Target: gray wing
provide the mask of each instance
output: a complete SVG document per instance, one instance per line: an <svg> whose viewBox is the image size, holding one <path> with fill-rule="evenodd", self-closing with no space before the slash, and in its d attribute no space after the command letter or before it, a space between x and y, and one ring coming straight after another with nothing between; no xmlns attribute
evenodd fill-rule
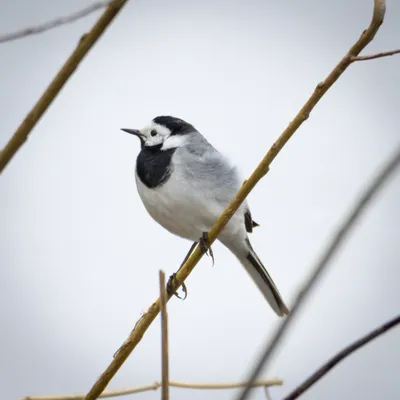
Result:
<svg viewBox="0 0 400 400"><path fill-rule="evenodd" d="M181 171L184 171L185 179L189 181L193 189L202 191L204 196L219 203L225 209L233 199L243 183L236 166L220 153L200 134L196 131L187 145L179 149L179 161L181 165ZM252 228L259 225L252 220L250 211L247 202L244 202L241 208L244 215L244 222L247 232L252 232Z"/></svg>
<svg viewBox="0 0 400 400"><path fill-rule="evenodd" d="M239 189L242 183L235 165L231 164L228 159L220 153L199 134L193 136L188 144L180 149L181 152L180 157L182 162L185 166L185 170L186 177L196 189L202 190L206 196L214 199L222 203L227 206Z"/></svg>

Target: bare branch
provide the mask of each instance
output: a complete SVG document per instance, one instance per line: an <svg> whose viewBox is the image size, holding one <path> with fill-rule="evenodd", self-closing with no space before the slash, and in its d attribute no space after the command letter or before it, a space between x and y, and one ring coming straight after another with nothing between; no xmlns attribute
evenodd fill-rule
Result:
<svg viewBox="0 0 400 400"><path fill-rule="evenodd" d="M201 390L215 390L234 389L246 387L249 383L247 382L212 384L206 384L186 383L170 381L168 386L177 388ZM122 396L160 389L161 385L161 382L156 382L152 385L135 388L109 391L105 392L98 397L102 398L106 398ZM82 400L85 398L85 394L76 394L72 395L52 396L28 396L21 399L22 400ZM283 381L279 379L274 379L268 380L257 381L252 383L253 387L264 387L279 386L283 385Z"/></svg>
<svg viewBox="0 0 400 400"><path fill-rule="evenodd" d="M384 57L400 54L400 48L399 50L395 50L391 51L378 53L373 55L362 56L352 57L351 61L353 62L370 60Z"/></svg>
<svg viewBox="0 0 400 400"><path fill-rule="evenodd" d="M27 139L30 132L48 108L84 57L128 0L112 0L107 8L88 34L83 36L74 52L73 52L59 72L30 112L26 117L5 147L0 153L0 173L18 150Z"/></svg>
<svg viewBox="0 0 400 400"><path fill-rule="evenodd" d="M267 387L264 388L266 397L267 400L272 400L272 398L269 392L269 388Z"/></svg>
<svg viewBox="0 0 400 400"><path fill-rule="evenodd" d="M169 400L169 368L168 329L167 299L166 287L165 278L165 273L161 270L159 271L160 289L160 306L161 310L162 346L162 393L161 400Z"/></svg>
<svg viewBox="0 0 400 400"><path fill-rule="evenodd" d="M304 382L295 389L288 395L283 400L292 400L296 399L320 379L327 373L335 366L344 359L363 346L379 336L383 334L400 323L400 315L387 322L345 348L323 365L315 372Z"/></svg>
<svg viewBox="0 0 400 400"><path fill-rule="evenodd" d="M170 386L172 387L189 389L208 390L215 390L234 389L246 387L248 384L248 382L230 383L226 383L204 384L182 383L174 382L170 382ZM283 381L279 379L272 379L274 380L257 381L252 383L253 387L262 387L279 386L283 385Z"/></svg>
<svg viewBox="0 0 400 400"><path fill-rule="evenodd" d="M102 8L104 8L110 4L110 0L104 1L95 3L85 8L71 14L67 16L57 18L37 26L27 28L8 34L0 35L0 43L3 43L23 38L29 36L45 32L52 29L59 27L66 24L72 23L80 19L85 17L94 12Z"/></svg>
<svg viewBox="0 0 400 400"><path fill-rule="evenodd" d="M266 365L278 345L304 303L311 290L315 287L332 258L344 242L355 223L361 216L363 212L371 201L377 194L384 184L400 165L400 148L398 148L394 155L383 169L368 187L338 230L325 252L317 263L309 277L304 283L297 295L291 313L288 318L282 322L269 342L262 356L251 375L249 381L257 379L262 370ZM250 388L246 388L238 399L242 400L246 399L250 391Z"/></svg>
<svg viewBox="0 0 400 400"><path fill-rule="evenodd" d="M310 113L323 96L342 74L351 63L351 57L358 55L374 37L383 21L385 10L385 0L375 0L374 15L369 27L334 70L330 74L325 81L318 84L314 92L307 102L273 145L251 176L244 183L235 197L208 234L210 244L213 243L245 199L255 186L267 173L270 165L278 154L304 121L308 119ZM126 341L117 352L110 364L93 386L84 400L94 400L101 394L113 377L135 348L160 311L160 299L157 299L140 319ZM197 247L189 258L176 274L171 292L174 293L182 284L190 274L203 256L203 252ZM168 294L168 300L172 297Z"/></svg>
<svg viewBox="0 0 400 400"><path fill-rule="evenodd" d="M280 325L266 347L249 380L250 382L257 379L262 370L266 365L274 351L301 308L310 292L314 288L329 264L334 255L344 242L355 223L361 216L367 206L400 165L400 146L395 153L390 159L382 170L367 188L340 227L327 248L297 294L291 313ZM250 391L250 388L246 388L238 399L242 400L246 399Z"/></svg>
<svg viewBox="0 0 400 400"><path fill-rule="evenodd" d="M321 277L326 270L329 263L347 237L355 223L361 216L367 206L400 165L400 147L396 152L383 169L371 183L354 207L349 215L340 227L327 248L298 293L290 316L282 322L267 345L262 356L251 375L249 381L257 379L262 370L266 365L277 346L280 342L304 303L306 299ZM238 399L242 400L246 399L250 391L250 388L246 388Z"/></svg>

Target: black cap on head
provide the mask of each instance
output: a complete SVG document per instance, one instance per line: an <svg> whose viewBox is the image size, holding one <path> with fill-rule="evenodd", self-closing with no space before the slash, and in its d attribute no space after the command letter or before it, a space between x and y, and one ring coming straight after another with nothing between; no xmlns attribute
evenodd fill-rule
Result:
<svg viewBox="0 0 400 400"><path fill-rule="evenodd" d="M181 119L170 116L159 116L155 118L154 117L153 122L166 127L167 128L171 131L171 135L181 135L189 133L196 130L195 129L191 124L190 124Z"/></svg>

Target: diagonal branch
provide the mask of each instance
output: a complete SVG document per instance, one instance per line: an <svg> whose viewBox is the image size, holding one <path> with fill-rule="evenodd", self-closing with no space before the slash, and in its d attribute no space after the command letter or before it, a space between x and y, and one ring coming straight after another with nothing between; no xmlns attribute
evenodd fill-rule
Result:
<svg viewBox="0 0 400 400"><path fill-rule="evenodd" d="M344 242L353 227L369 204L388 180L396 171L400 166L400 146L377 176L371 183L355 205L351 212L340 227L308 278L304 283L297 295L290 316L282 322L271 339L268 343L260 359L250 377L249 382L256 380L276 349L288 329L301 308L310 292L316 285L335 254ZM250 388L246 388L240 396L239 400L245 400L249 394Z"/></svg>
<svg viewBox="0 0 400 400"><path fill-rule="evenodd" d="M383 169L371 183L355 205L351 212L340 227L308 278L304 283L297 295L290 316L282 322L271 339L268 343L259 361L251 374L251 377L247 380L250 382L257 379L261 372L265 367L290 326L313 288L315 287L324 272L337 251L344 242L353 227L369 204L388 180L396 171L400 166L400 146L393 156L392 156ZM244 390L239 398L241 400L245 400L249 394L251 389L249 387Z"/></svg>
<svg viewBox="0 0 400 400"><path fill-rule="evenodd" d="M110 4L110 0L95 3L85 8L75 12L67 16L57 18L53 20L49 21L37 26L27 28L14 32L6 34L0 36L0 43L3 43L23 38L29 36L45 32L52 29L59 27L66 24L72 23L80 19L85 17L94 12L102 8L104 8Z"/></svg>
<svg viewBox="0 0 400 400"><path fill-rule="evenodd" d="M184 389L205 390L213 390L236 389L245 387L250 383L246 382L226 383L215 383L211 384L203 383L187 383L172 381L169 382L169 387L172 387ZM126 389L109 391L103 393L98 397L103 398L107 398L116 397L157 390L162 387L160 382L155 382L154 384L135 388ZM85 394L75 394L71 395L47 396L26 396L20 400L82 400L85 398ZM283 381L279 379L272 379L266 380L257 381L252 383L252 387L263 387L265 388L273 386L279 386L283 385Z"/></svg>
<svg viewBox="0 0 400 400"><path fill-rule="evenodd" d="M358 55L374 37L383 21L385 10L385 0L374 0L374 14L369 28L362 34L360 38L324 81L318 84L313 94L268 152L251 176L243 185L233 200L217 221L209 233L209 243L213 243L247 196L259 181L267 174L270 165L281 150L297 130L308 117L310 113L323 96L342 74L351 63L351 58ZM140 341L145 333L160 311L160 299L157 299L138 322L128 338L118 351L105 371L95 383L87 395L85 400L94 400L100 395ZM172 293L178 289L193 270L204 254L197 247L188 260L177 273Z"/></svg>
<svg viewBox="0 0 400 400"><path fill-rule="evenodd" d="M21 124L13 136L0 153L0 174L10 160L27 139L30 132L45 112L77 67L84 57L99 38L128 0L113 0L88 34L84 35L81 39L77 47L68 59L64 65L50 84L44 93Z"/></svg>
<svg viewBox="0 0 400 400"><path fill-rule="evenodd" d="M400 323L400 314L398 316L387 322L345 348L333 357L316 371L305 381L282 400L294 400L296 399L320 379L341 361L363 346L386 332Z"/></svg>

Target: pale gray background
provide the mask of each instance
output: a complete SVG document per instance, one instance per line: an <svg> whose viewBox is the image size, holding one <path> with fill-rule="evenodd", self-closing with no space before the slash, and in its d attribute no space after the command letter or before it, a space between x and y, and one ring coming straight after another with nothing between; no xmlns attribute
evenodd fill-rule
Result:
<svg viewBox="0 0 400 400"><path fill-rule="evenodd" d="M237 162L244 176L248 176L317 85L346 52L370 21L373 0L329 1L237 1L139 0L130 2L87 57L1 177L0 362L1 398L13 399L34 394L59 394L87 391L106 367L140 315L158 295L158 270L161 266L168 275L176 269L190 244L167 233L147 216L135 189L134 168L139 142L118 129L122 127L141 127L156 115L171 114L191 121L218 148ZM273 164L270 173L249 197L254 217L261 225L251 239L289 303L329 236L374 172L399 144L400 56L353 65L321 102L312 115ZM279 399L336 351L399 312L400 250L400 175L393 179L354 232L276 356L265 377L282 377L286 386L272 389L273 399ZM169 305L171 379L190 382L223 382L244 379L278 320L233 256L218 244L214 246L216 265L212 269L210 259L204 258L187 282L190 296L184 303L174 299ZM0 141L3 146L79 41L100 13L74 24L40 35L0 46L0 98L1 120ZM303 399L394 399L400 397L400 330L394 330L347 360L310 391ZM91 1L5 0L1 1L0 32L8 32L75 11ZM149 384L160 379L160 328L158 319L109 387L116 388ZM385 24L366 54L400 47L400 3L390 0ZM233 391L205 392L172 389L172 399L232 399ZM137 399L159 398L160 393L136 394ZM254 399L265 399L261 390L256 391Z"/></svg>

